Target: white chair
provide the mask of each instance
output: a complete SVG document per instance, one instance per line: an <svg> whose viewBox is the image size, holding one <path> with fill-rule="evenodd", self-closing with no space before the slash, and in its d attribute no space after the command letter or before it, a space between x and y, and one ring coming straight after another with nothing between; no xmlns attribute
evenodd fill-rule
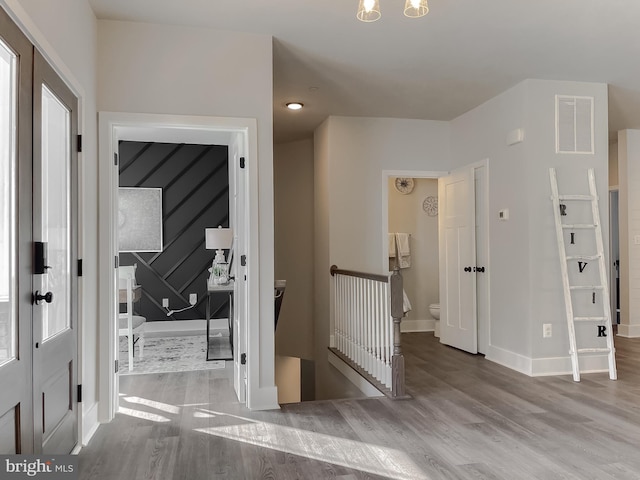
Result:
<svg viewBox="0 0 640 480"><path fill-rule="evenodd" d="M134 294L133 290L136 285L135 274L136 265L131 266L122 266L118 268L119 274L119 291L126 291L126 301L121 303L126 304L126 312L119 314L119 336L127 336L128 346L128 370L133 370L134 346L136 342L139 346L139 355L142 359L144 355L143 351L144 345L144 330L146 318L138 315L133 315L133 298ZM138 335L138 340L134 342L134 335Z"/></svg>

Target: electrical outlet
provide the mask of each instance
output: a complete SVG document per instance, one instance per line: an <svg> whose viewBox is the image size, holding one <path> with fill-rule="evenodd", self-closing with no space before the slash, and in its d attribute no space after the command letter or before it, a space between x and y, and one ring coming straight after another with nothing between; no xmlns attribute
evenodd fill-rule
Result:
<svg viewBox="0 0 640 480"><path fill-rule="evenodd" d="M162 304L163 308L169 308L169 299L167 298L163 298L162 300Z"/></svg>
<svg viewBox="0 0 640 480"><path fill-rule="evenodd" d="M195 293L191 293L189 297L189 303L192 305L196 305L197 301L197 294Z"/></svg>
<svg viewBox="0 0 640 480"><path fill-rule="evenodd" d="M546 323L548 324L543 324L543 338L547 338L552 337L552 324L550 324Z"/></svg>

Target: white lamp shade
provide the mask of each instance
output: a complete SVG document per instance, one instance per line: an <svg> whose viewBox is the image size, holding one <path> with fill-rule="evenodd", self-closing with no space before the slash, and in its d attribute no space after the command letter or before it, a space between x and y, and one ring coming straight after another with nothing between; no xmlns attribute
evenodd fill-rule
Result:
<svg viewBox="0 0 640 480"><path fill-rule="evenodd" d="M210 250L223 249L230 249L233 241L233 230L230 228L225 228L220 227L216 228L205 228L205 248Z"/></svg>

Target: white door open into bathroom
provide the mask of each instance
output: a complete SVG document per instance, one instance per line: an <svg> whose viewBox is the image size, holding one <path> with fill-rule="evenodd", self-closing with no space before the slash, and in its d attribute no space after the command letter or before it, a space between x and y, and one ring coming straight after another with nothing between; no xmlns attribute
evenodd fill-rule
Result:
<svg viewBox="0 0 640 480"><path fill-rule="evenodd" d="M440 308L441 312L440 329L440 342L474 354L478 352L478 336L476 306L476 273L475 184L473 167L465 167L439 179L438 197L440 202L439 223L440 269Z"/></svg>
<svg viewBox="0 0 640 480"><path fill-rule="evenodd" d="M441 311L440 330L442 343L473 353L486 354L490 342L489 327L490 320L489 295L488 173L488 160L484 160L465 167L439 179L439 191L440 213L439 225L440 265L440 297Z"/></svg>

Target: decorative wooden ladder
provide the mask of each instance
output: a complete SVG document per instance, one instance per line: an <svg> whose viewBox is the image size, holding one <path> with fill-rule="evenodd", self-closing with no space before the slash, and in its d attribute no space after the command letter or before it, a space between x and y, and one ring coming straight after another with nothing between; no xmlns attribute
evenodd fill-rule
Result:
<svg viewBox="0 0 640 480"><path fill-rule="evenodd" d="M610 380L615 380L617 376L611 319L609 292L602 235L594 170L588 169L589 195L559 195L555 168L549 168L555 222L559 254L567 320L573 376L574 381L580 381L579 354L590 354L607 353L609 374ZM573 255L567 256L565 242L565 231L583 230L592 232L595 236L596 254L590 255ZM607 348L577 348L575 322L589 322L601 325L597 332L602 332L603 325ZM574 316L574 299L572 292L580 290L593 291L593 303L595 303L596 291L601 291L602 315L592 316ZM579 272L582 273L587 264L590 260L597 260L599 279L599 283L594 285L571 285L568 267L568 262L578 261ZM583 224L576 224L562 223L562 216L567 216L567 205L560 202L591 202L593 223ZM571 243L574 244L574 233L570 234Z"/></svg>

